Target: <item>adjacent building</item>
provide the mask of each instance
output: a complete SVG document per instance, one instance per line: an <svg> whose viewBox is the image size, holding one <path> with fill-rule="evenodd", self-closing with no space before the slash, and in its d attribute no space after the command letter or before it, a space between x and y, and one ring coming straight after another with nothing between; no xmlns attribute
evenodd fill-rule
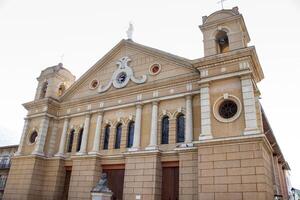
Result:
<svg viewBox="0 0 300 200"><path fill-rule="evenodd" d="M76 81L72 73L61 64L44 69L37 79L38 83L34 100L23 104L28 112L18 150L12 160L12 164L6 185L4 199L26 199L30 200L53 199L91 199L90 192L103 172L107 173L109 186L114 194L113 199L171 200L252 199L272 199L276 196L287 200L289 194L285 176L289 166L284 157L275 138L259 100L261 94L257 85L264 77L262 69L254 46L248 46L250 38L245 22L237 7L218 11L203 17L200 29L203 35L204 57L192 60L184 58L134 42L129 34L129 39L121 41Z"/></svg>
<svg viewBox="0 0 300 200"><path fill-rule="evenodd" d="M16 151L17 151L18 145L13 145L11 146L6 146L0 147L0 200L2 200L2 199L4 192L5 187L11 164L11 158Z"/></svg>

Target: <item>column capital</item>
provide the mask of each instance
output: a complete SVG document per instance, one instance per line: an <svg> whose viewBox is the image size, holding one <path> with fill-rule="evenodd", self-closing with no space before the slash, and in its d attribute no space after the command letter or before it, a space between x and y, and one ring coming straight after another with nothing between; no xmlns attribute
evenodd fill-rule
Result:
<svg viewBox="0 0 300 200"><path fill-rule="evenodd" d="M199 84L200 88L209 87L210 85L210 83L208 82L204 82L206 83L201 83Z"/></svg>
<svg viewBox="0 0 300 200"><path fill-rule="evenodd" d="M248 74L240 76L240 79L243 80L248 79L252 79L252 78L250 74Z"/></svg>
<svg viewBox="0 0 300 200"><path fill-rule="evenodd" d="M141 103L137 103L136 106L136 108L140 108L140 110L143 106L143 104Z"/></svg>
<svg viewBox="0 0 300 200"><path fill-rule="evenodd" d="M152 100L152 105L158 105L159 104L159 100L154 100L153 102Z"/></svg>
<svg viewBox="0 0 300 200"><path fill-rule="evenodd" d="M190 93L185 95L186 100L191 100L192 98L192 94Z"/></svg>

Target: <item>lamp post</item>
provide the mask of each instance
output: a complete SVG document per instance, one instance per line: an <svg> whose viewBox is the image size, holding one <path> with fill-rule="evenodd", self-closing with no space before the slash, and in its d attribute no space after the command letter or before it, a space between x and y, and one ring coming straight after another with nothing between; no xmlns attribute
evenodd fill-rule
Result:
<svg viewBox="0 0 300 200"><path fill-rule="evenodd" d="M293 196L293 200L295 200L295 188L292 187L291 190Z"/></svg>

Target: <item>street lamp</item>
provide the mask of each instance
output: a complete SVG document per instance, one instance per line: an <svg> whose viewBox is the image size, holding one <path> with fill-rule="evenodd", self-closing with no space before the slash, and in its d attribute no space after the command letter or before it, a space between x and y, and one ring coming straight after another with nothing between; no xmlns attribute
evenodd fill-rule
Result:
<svg viewBox="0 0 300 200"><path fill-rule="evenodd" d="M295 200L295 188L292 187L291 190L293 197L294 200Z"/></svg>

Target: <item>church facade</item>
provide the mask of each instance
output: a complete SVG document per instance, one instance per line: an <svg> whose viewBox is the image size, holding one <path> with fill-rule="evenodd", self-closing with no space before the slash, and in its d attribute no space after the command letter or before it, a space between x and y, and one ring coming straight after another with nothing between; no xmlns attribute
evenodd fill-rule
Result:
<svg viewBox="0 0 300 200"><path fill-rule="evenodd" d="M250 38L243 18L237 7L227 10L221 10L203 17L203 24L199 26L203 34L204 50L204 57L194 60L190 60L136 43L130 39L121 41L76 81L72 73L61 64L44 69L38 78L38 84L34 101L23 104L28 112L18 150L13 158L4 194L4 199L26 199L30 200L41 199L91 199L91 191L98 181L102 172L107 174L109 187L113 193L113 199L171 200L252 199L272 199L276 196L287 200L289 195L286 176L289 167L281 152L259 101L260 92L257 85L264 77L254 46L248 46Z"/></svg>

